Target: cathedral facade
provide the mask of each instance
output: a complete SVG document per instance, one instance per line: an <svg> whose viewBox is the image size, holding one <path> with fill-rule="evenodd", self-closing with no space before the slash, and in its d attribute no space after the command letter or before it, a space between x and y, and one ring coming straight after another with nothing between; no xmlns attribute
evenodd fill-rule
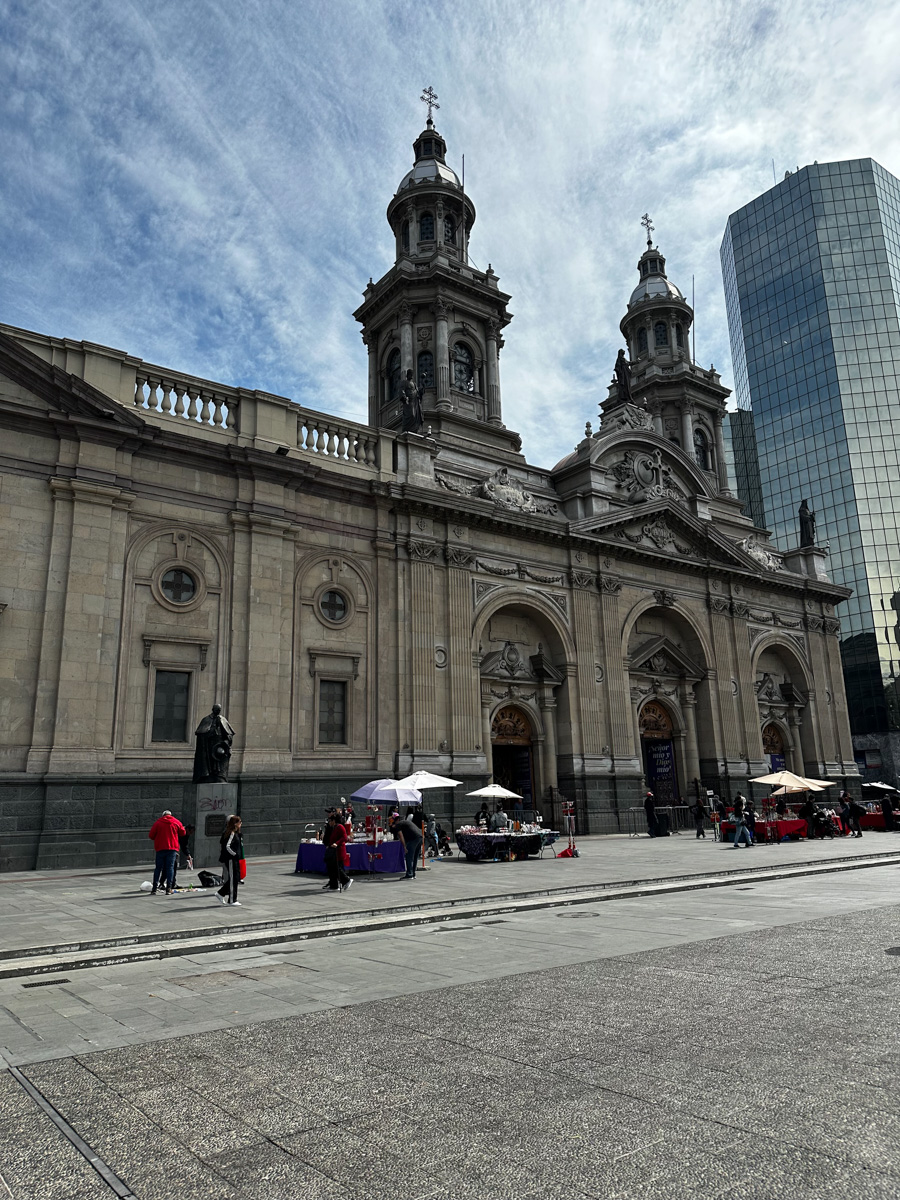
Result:
<svg viewBox="0 0 900 1200"><path fill-rule="evenodd" d="M596 433L589 426L574 452L550 470L530 465L503 419L499 365L509 301L495 274L469 265L467 246L476 210L446 159L446 144L430 120L414 144L414 162L387 208L396 263L368 288L356 314L368 352L368 422L359 425L263 392L198 379L102 346L0 326L0 532L5 570L0 581L0 869L111 864L146 858L146 830L162 806L202 825L204 813L191 780L194 729L217 702L235 730L230 784L254 853L289 851L324 808L369 779L425 768L463 781L457 792L433 793L435 810L457 823L475 810L462 794L492 779L512 788L552 823L563 798L573 800L583 832L618 832L649 786L661 802L687 802L703 788L729 796L775 766L852 785L855 778L834 611L849 593L827 580L825 552L813 545L778 554L729 492L722 427L728 390L689 355L692 312L649 239L620 329L625 342Z"/></svg>

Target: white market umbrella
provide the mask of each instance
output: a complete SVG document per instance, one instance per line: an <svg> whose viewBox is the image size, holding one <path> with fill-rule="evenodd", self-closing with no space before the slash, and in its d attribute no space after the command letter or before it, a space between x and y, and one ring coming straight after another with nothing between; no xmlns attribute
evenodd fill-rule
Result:
<svg viewBox="0 0 900 1200"><path fill-rule="evenodd" d="M892 792L896 791L898 789L880 782L875 782L873 783L863 783L861 788Z"/></svg>
<svg viewBox="0 0 900 1200"><path fill-rule="evenodd" d="M502 799L509 798L522 799L522 796L496 784L491 784L484 787L465 794L472 797Z"/></svg>
<svg viewBox="0 0 900 1200"><path fill-rule="evenodd" d="M785 770L752 779L748 782L773 785L780 787L788 787L800 790L817 790L823 787L832 785L808 780L789 771Z"/></svg>
<svg viewBox="0 0 900 1200"><path fill-rule="evenodd" d="M461 782L426 771L418 771L398 781L400 785L410 788L421 790L435 788L443 788L460 786Z"/></svg>
<svg viewBox="0 0 900 1200"><path fill-rule="evenodd" d="M414 788L406 785L401 781L386 778L372 781L351 794L352 799L378 804L414 807L421 804L421 794Z"/></svg>
<svg viewBox="0 0 900 1200"><path fill-rule="evenodd" d="M800 793L806 790L806 789L794 787L781 787L771 793L774 796L781 796L787 794L791 794Z"/></svg>

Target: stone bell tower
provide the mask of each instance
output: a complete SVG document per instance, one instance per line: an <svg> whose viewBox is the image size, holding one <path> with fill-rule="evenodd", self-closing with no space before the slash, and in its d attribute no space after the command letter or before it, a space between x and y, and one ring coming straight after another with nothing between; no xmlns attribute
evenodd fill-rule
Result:
<svg viewBox="0 0 900 1200"><path fill-rule="evenodd" d="M423 98L430 108L426 126L413 143L414 161L387 207L387 216L395 241L395 263L380 280L365 287L363 304L355 311L368 352L369 422L372 426L400 430L402 412L399 390L409 368L421 389L425 427L442 443L518 452L519 438L502 424L499 360L503 329L512 318L507 309L509 296L500 291L493 269L479 270L469 261L468 244L476 213L459 177L446 161L446 143L430 117L436 98L429 88Z"/></svg>
<svg viewBox="0 0 900 1200"><path fill-rule="evenodd" d="M652 243L650 218L645 215L643 222L647 232L647 247L638 262L639 281L631 295L620 328L627 345L626 355L630 361L632 401L650 413L655 433L678 445L710 477L720 495L730 497L723 436L723 422L729 390L723 386L715 369L704 370L693 363L690 350L690 334L694 313L677 286L667 278L665 258ZM622 403L621 388L614 382L601 406L604 418L614 412Z"/></svg>

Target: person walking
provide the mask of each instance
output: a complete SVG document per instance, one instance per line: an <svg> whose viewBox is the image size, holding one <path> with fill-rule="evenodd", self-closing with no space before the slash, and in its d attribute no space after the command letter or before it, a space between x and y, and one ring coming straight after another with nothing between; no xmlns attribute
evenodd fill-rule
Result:
<svg viewBox="0 0 900 1200"><path fill-rule="evenodd" d="M325 863L329 877L329 881L322 890L348 890L353 882L345 868L349 863L349 857L346 850L347 830L339 814L332 811L329 815L323 838Z"/></svg>
<svg viewBox="0 0 900 1200"><path fill-rule="evenodd" d="M742 841L746 843L748 849L753 844L751 836L747 826L747 818L744 799L740 793L735 797L733 819L735 826L734 849L739 849Z"/></svg>
<svg viewBox="0 0 900 1200"><path fill-rule="evenodd" d="M242 825L241 817L231 814L227 819L226 828L220 838L220 852L219 861L223 868L223 884L217 893L221 903L241 907L241 903L237 898L238 886L240 882L240 864L244 857L241 831Z"/></svg>
<svg viewBox="0 0 900 1200"><path fill-rule="evenodd" d="M647 791L645 798L644 805L648 828L648 834L651 838L657 836L657 832L658 828L657 824L655 800L653 792Z"/></svg>
<svg viewBox="0 0 900 1200"><path fill-rule="evenodd" d="M167 896L174 892L174 882L177 856L179 849L179 838L187 834L185 828L179 820L173 816L170 810L165 810L149 831L148 836L154 843L156 858L151 894L155 895L162 880Z"/></svg>
<svg viewBox="0 0 900 1200"><path fill-rule="evenodd" d="M696 839L705 838L704 822L707 815L707 811L699 795L690 809L690 811L695 820Z"/></svg>
<svg viewBox="0 0 900 1200"><path fill-rule="evenodd" d="M391 823L391 830L395 838L400 840L404 847L406 868L405 879L415 879L416 875L418 854L422 843L422 832L410 817L402 821L398 817Z"/></svg>

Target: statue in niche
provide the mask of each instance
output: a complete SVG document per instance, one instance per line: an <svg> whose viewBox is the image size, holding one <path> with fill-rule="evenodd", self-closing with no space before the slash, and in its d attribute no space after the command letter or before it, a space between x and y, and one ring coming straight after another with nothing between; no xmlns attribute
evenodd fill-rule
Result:
<svg viewBox="0 0 900 1200"><path fill-rule="evenodd" d="M617 387L619 401L623 403L632 403L631 371L630 366L626 358L624 349L620 349L617 358L614 369L614 375Z"/></svg>
<svg viewBox="0 0 900 1200"><path fill-rule="evenodd" d="M803 499L799 509L800 547L810 547L815 546L816 526L816 519L815 512L810 510L806 499Z"/></svg>
<svg viewBox="0 0 900 1200"><path fill-rule="evenodd" d="M221 714L221 706L214 705L210 714L202 719L196 731L196 743L193 773L193 783L198 784L227 782L234 731L229 722Z"/></svg>
<svg viewBox="0 0 900 1200"><path fill-rule="evenodd" d="M402 381L399 394L402 406L402 414L401 431L416 433L420 431L423 425L423 415L421 405L422 390L415 382L411 368L406 371L406 378Z"/></svg>

